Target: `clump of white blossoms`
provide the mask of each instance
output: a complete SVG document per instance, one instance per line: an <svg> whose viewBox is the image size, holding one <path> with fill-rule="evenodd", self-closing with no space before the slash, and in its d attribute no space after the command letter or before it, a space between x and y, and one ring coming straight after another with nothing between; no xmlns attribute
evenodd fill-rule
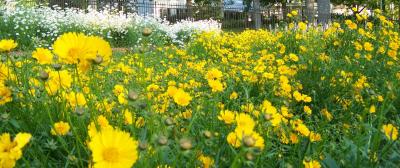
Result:
<svg viewBox="0 0 400 168"><path fill-rule="evenodd" d="M22 36L33 39L36 46L43 46L47 47L62 33L70 31L79 31L88 34L93 34L101 36L107 39L124 39L129 31L140 34L143 27L150 27L171 39L171 41L182 45L184 40L190 38L194 33L205 31L219 31L220 25L217 21L211 20L192 21L186 20L172 24L165 20L148 17L143 17L133 13L125 13L112 11L106 10L97 11L92 9L84 10L73 8L67 8L63 9L56 7L51 8L46 6L26 7L15 5L12 1L8 0L7 4L0 8L0 16L4 24L12 27L6 36L13 37L17 37Z"/></svg>

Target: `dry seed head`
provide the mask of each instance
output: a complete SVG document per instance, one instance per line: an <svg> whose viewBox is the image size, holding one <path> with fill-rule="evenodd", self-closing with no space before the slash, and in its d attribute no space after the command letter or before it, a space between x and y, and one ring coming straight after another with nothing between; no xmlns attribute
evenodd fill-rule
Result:
<svg viewBox="0 0 400 168"><path fill-rule="evenodd" d="M180 147L184 150L190 150L193 146L191 142L192 141L186 138L182 138L179 142L180 143Z"/></svg>

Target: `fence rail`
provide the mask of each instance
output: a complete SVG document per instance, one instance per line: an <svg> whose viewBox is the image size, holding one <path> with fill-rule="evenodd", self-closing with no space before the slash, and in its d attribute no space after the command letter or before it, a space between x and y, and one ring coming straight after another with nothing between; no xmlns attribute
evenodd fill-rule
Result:
<svg viewBox="0 0 400 168"><path fill-rule="evenodd" d="M298 11L299 16L296 16L303 20L306 20L305 12L307 7L301 3L295 3L289 4L285 7L276 4L274 5L264 6L257 10L251 8L247 8L243 6L219 5L205 5L176 3L167 3L169 2L158 3L154 1L150 2L137 2L137 0L31 0L31 1L24 2L30 5L43 5L51 7L56 6L62 8L75 8L86 9L90 8L98 10L103 10L105 9L111 12L116 11L122 11L125 13L135 13L142 16L148 16L162 18L172 23L182 20L195 20L212 19L220 21L223 29L236 29L255 28L256 17L261 18L261 23L258 23L261 28L273 29L279 27L284 23L285 15L290 11L294 10ZM332 15L332 18L344 18L336 15Z"/></svg>

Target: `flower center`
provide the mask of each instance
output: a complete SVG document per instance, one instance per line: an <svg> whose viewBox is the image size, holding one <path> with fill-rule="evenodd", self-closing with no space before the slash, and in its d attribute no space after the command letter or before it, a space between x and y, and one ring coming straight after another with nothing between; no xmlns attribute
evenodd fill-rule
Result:
<svg viewBox="0 0 400 168"><path fill-rule="evenodd" d="M68 55L73 58L78 58L79 54L79 49L77 48L71 48L70 50L69 48Z"/></svg>
<svg viewBox="0 0 400 168"><path fill-rule="evenodd" d="M109 147L109 148L104 149L102 155L103 153L103 159L108 162L117 162L119 157L119 153L117 148L113 147Z"/></svg>

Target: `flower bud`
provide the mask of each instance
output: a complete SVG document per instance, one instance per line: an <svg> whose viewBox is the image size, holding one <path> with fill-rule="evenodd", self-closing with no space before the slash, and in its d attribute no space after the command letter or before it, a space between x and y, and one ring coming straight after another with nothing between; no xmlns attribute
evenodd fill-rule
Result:
<svg viewBox="0 0 400 168"><path fill-rule="evenodd" d="M152 33L152 29L149 28L147 27L143 29L142 34L142 35L146 37L151 35Z"/></svg>
<svg viewBox="0 0 400 168"><path fill-rule="evenodd" d="M133 101L138 99L138 94L134 91L129 91L128 96L129 100L132 100Z"/></svg>
<svg viewBox="0 0 400 168"><path fill-rule="evenodd" d="M48 73L44 71L40 71L39 74L39 78L44 81L48 79L49 78L49 74Z"/></svg>
<svg viewBox="0 0 400 168"><path fill-rule="evenodd" d="M245 153L247 154L245 155L246 159L252 161L250 160L254 160L254 156L251 152L247 152L249 153Z"/></svg>
<svg viewBox="0 0 400 168"><path fill-rule="evenodd" d="M165 119L165 124L169 126L173 125L174 124L174 120L173 119L169 117L170 118Z"/></svg>
<svg viewBox="0 0 400 168"><path fill-rule="evenodd" d="M168 142L168 138L164 136L160 136L157 141L158 143L158 144L162 145L166 145Z"/></svg>
<svg viewBox="0 0 400 168"><path fill-rule="evenodd" d="M52 65L55 70L59 71L62 67L62 65L57 63Z"/></svg>
<svg viewBox="0 0 400 168"><path fill-rule="evenodd" d="M203 132L203 134L207 139L208 137L208 139L212 137L212 133L209 131L207 130Z"/></svg>
<svg viewBox="0 0 400 168"><path fill-rule="evenodd" d="M142 150L146 150L148 146L147 142L145 141L140 141L139 144L139 149Z"/></svg>
<svg viewBox="0 0 400 168"><path fill-rule="evenodd" d="M190 150L193 146L191 142L192 141L186 138L182 138L179 142L180 143L180 147L184 150Z"/></svg>
<svg viewBox="0 0 400 168"><path fill-rule="evenodd" d="M99 56L95 56L97 57L93 59L93 62L96 64L101 64L103 62L103 58Z"/></svg>
<svg viewBox="0 0 400 168"><path fill-rule="evenodd" d="M255 141L253 137L249 136L245 136L243 139L243 144L244 142L245 146L249 147L253 147L255 145Z"/></svg>

